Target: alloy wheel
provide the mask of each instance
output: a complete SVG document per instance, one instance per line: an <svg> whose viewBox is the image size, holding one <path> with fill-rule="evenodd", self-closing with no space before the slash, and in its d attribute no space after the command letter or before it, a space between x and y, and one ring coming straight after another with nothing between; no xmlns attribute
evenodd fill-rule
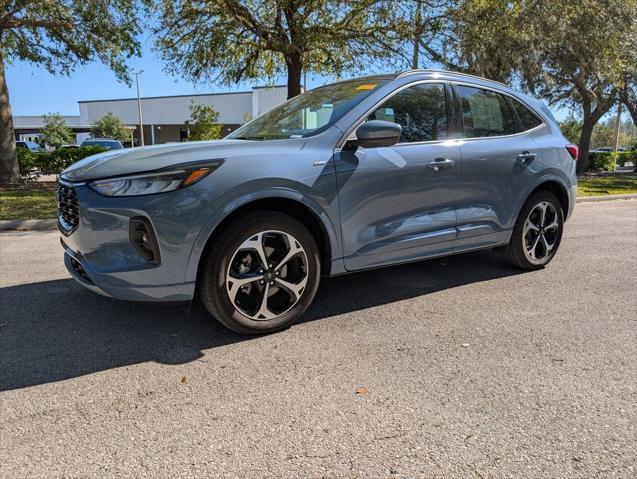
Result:
<svg viewBox="0 0 637 479"><path fill-rule="evenodd" d="M557 242L559 237L560 228L559 217L555 208L552 204L546 201L542 201L533 207L525 220L522 237L525 254L528 260L534 264L544 264L549 260Z"/></svg>
<svg viewBox="0 0 637 479"><path fill-rule="evenodd" d="M231 259L226 276L226 288L229 299L236 310L243 315L254 320L272 320L287 312L297 304L301 297L308 281L308 262L306 253L299 241L291 235L282 231L268 230L251 236L238 247Z"/></svg>

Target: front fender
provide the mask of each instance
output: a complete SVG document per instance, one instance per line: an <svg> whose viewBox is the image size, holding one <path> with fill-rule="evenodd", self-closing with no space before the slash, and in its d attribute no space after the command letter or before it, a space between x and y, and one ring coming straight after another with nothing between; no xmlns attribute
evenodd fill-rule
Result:
<svg viewBox="0 0 637 479"><path fill-rule="evenodd" d="M187 265L185 281L196 281L197 274L200 260L208 241L221 222L229 215L238 209L248 204L259 200L277 198L293 200L309 208L321 222L327 233L330 243L331 257L333 261L342 257L340 235L340 228L338 228L338 215L333 205L326 199L312 194L311 189L304 185L298 184L294 188L287 186L275 186L263 187L258 189L237 194L230 193L219 198L214 201L213 209L214 213L201 229L191 251Z"/></svg>

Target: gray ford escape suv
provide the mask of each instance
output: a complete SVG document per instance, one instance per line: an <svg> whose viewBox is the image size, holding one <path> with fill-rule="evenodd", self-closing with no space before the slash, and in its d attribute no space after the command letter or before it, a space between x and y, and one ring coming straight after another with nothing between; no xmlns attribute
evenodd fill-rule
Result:
<svg viewBox="0 0 637 479"><path fill-rule="evenodd" d="M226 326L240 333L260 333L282 329L297 320L311 303L321 277L479 249L501 247L509 261L523 269L542 269L555 255L560 243L564 221L570 216L575 202L577 147L567 144L549 110L542 104L499 83L457 73L423 70L343 81L309 91L256 118L222 140L137 148L101 153L78 162L61 173L57 196L65 264L74 278L88 289L116 298L147 301L182 301L199 294L208 311Z"/></svg>

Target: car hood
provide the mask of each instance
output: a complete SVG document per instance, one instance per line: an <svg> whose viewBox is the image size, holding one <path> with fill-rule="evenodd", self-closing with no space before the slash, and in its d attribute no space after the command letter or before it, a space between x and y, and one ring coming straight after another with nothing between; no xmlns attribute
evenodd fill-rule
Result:
<svg viewBox="0 0 637 479"><path fill-rule="evenodd" d="M72 165L61 173L61 178L70 181L82 181L123 175L155 170L188 163L208 160L223 159L257 154L267 148L282 146L296 150L301 148L306 141L292 140L257 141L243 140L225 140L179 143L151 146L109 151L88 157Z"/></svg>

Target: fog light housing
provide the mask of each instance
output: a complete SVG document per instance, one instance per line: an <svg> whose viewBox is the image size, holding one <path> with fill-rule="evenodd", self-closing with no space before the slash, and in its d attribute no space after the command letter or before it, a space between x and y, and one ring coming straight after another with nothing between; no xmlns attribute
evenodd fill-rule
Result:
<svg viewBox="0 0 637 479"><path fill-rule="evenodd" d="M129 239L140 255L148 262L156 264L160 264L160 256L157 238L150 222L146 217L134 217L130 219L129 226Z"/></svg>

